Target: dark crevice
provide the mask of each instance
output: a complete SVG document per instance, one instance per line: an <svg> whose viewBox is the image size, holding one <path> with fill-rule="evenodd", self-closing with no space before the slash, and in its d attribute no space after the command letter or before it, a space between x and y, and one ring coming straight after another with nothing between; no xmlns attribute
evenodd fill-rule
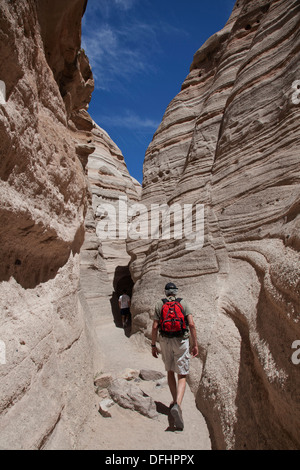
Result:
<svg viewBox="0 0 300 470"><path fill-rule="evenodd" d="M125 291L132 298L133 283L129 269L129 265L125 266L118 266L115 270L114 278L113 283L113 294L110 301L111 303L111 307L114 320L116 326L121 328L122 324L119 306L118 303L119 296Z"/></svg>
<svg viewBox="0 0 300 470"><path fill-rule="evenodd" d="M67 241L61 239L54 229L43 225L42 222L34 223L29 214L20 214L2 210L0 214L1 225L0 226L0 237L1 241L0 250L1 261L0 270L0 281L8 281L12 276L24 289L35 288L38 284L46 282L55 277L59 269L66 264L71 254L78 254L82 245L84 238L84 227L80 226L75 235L73 240Z"/></svg>

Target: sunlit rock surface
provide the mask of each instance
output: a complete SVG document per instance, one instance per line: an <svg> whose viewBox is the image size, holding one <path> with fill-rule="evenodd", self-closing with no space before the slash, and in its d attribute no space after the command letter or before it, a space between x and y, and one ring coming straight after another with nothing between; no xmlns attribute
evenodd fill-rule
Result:
<svg viewBox="0 0 300 470"><path fill-rule="evenodd" d="M300 107L294 82L299 79L300 4L298 0L260 1L238 0L224 28L209 39L196 53L189 73L180 92L169 105L145 157L142 202L150 208L152 204L193 204L204 204L204 243L201 249L187 251L185 239L128 241L128 249L132 256L131 271L135 283L133 300L134 330L143 332L150 338L152 313L156 299L163 295L163 287L169 279L179 285L179 295L190 302L196 323L201 358L192 362L191 385L196 395L197 405L209 424L214 449L297 449L300 443L299 368L291 359L293 341L300 339L299 310L300 231L299 200L300 187L299 158L300 132L299 127Z"/></svg>
<svg viewBox="0 0 300 470"><path fill-rule="evenodd" d="M6 100L0 106L0 190L1 196L0 215L1 219L0 318L0 337L6 346L5 363L0 365L0 447L6 449L21 449L74 448L82 426L93 403L93 352L92 330L79 286L80 262L79 254L84 240L84 225L88 203L88 184L79 154L85 147L85 156L93 150L87 147L91 134L78 125L83 120L93 87L93 77L85 54L80 50L81 20L86 1L37 1L31 0L12 2L1 0L0 31L1 80L6 84Z"/></svg>

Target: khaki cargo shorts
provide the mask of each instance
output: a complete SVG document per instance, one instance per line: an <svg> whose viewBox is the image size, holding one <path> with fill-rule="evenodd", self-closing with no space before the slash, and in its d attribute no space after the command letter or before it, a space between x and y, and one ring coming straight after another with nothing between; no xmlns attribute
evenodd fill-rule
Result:
<svg viewBox="0 0 300 470"><path fill-rule="evenodd" d="M189 339L177 338L179 337L168 338L160 335L159 340L161 350L163 362L164 362L166 371L173 371L181 375L187 375L189 372L189 362L190 358L189 347Z"/></svg>

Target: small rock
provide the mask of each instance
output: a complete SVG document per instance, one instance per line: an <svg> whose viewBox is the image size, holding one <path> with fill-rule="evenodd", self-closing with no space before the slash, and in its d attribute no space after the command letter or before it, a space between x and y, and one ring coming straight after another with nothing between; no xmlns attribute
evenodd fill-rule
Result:
<svg viewBox="0 0 300 470"><path fill-rule="evenodd" d="M100 398L104 399L109 397L109 394L107 389L99 388L97 388L95 392Z"/></svg>
<svg viewBox="0 0 300 470"><path fill-rule="evenodd" d="M122 373L121 377L128 381L136 379L139 377L139 370L136 370L128 368Z"/></svg>
<svg viewBox="0 0 300 470"><path fill-rule="evenodd" d="M101 389L108 388L111 383L112 383L113 379L112 375L107 373L101 375L94 380L94 385L99 389Z"/></svg>
<svg viewBox="0 0 300 470"><path fill-rule="evenodd" d="M142 379L148 381L156 381L161 379L165 377L166 376L162 373L158 371L152 370L141 370L139 376Z"/></svg>
<svg viewBox="0 0 300 470"><path fill-rule="evenodd" d="M99 403L99 413L104 417L111 417L111 413L108 410L110 407L114 405L114 401L108 398L103 400Z"/></svg>

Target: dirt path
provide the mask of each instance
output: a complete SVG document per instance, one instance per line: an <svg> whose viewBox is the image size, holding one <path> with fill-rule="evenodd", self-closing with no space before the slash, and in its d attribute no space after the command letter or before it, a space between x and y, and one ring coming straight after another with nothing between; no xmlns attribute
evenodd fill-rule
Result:
<svg viewBox="0 0 300 470"><path fill-rule="evenodd" d="M211 449L209 434L203 417L196 408L193 395L188 386L187 387L182 408L185 425L184 431L171 431L167 408L172 400L166 380L159 387L154 381L142 381L137 384L145 393L153 398L157 405L158 418L153 419L143 416L137 412L122 408L116 404L109 409L111 417L106 418L101 416L96 405L87 429L84 433L80 445L81 449L100 450L206 450ZM125 334L123 329L116 327L111 316L107 315L101 322L101 327L97 326L97 335L102 352L101 373L110 373L117 377L122 375L127 368L138 370L149 369L165 372L161 357L154 359L147 347L135 337L128 338ZM95 404L102 400L95 395Z"/></svg>

